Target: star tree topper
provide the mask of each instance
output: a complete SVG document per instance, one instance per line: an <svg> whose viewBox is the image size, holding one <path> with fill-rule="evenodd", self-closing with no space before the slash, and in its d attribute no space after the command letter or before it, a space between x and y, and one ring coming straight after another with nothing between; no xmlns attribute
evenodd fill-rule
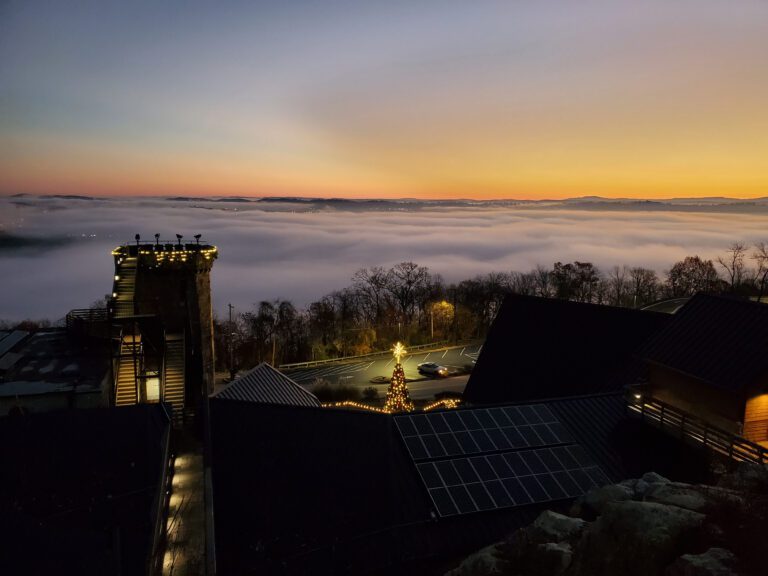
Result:
<svg viewBox="0 0 768 576"><path fill-rule="evenodd" d="M400 364L402 356L406 355L407 352L404 346L398 341L391 349L396 360L396 364Z"/></svg>

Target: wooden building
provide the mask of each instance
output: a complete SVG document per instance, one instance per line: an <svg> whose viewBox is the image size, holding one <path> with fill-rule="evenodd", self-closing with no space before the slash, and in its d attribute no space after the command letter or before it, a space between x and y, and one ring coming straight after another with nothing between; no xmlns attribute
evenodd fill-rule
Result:
<svg viewBox="0 0 768 576"><path fill-rule="evenodd" d="M768 443L768 306L761 303L727 297L698 294L674 316L674 320L644 344L636 355L647 363L648 379L642 393L692 415L728 432L740 435L753 442Z"/></svg>

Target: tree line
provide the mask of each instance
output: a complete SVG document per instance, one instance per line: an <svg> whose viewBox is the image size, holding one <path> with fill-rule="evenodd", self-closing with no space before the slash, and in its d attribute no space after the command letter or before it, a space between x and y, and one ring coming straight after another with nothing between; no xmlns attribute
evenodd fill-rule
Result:
<svg viewBox="0 0 768 576"><path fill-rule="evenodd" d="M640 308L663 299L689 297L697 292L728 293L761 299L768 288L768 243L760 242L752 246L737 241L713 261L691 255L674 264L661 276L646 267L615 266L603 271L590 262L556 262L550 267L539 265L527 272L492 272L455 283L446 283L441 276L414 262L402 262L389 268L377 266L361 269L354 273L348 286L324 296L301 310L288 300L263 301L229 319L214 318L218 370L249 368L264 360L275 365L364 354L389 348L396 339L412 345L445 340L454 341L484 337L505 296L512 293L626 307Z"/></svg>

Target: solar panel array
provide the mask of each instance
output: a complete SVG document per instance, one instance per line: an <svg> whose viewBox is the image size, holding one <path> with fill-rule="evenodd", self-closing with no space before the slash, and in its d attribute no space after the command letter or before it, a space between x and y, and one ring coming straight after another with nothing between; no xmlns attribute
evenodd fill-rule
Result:
<svg viewBox="0 0 768 576"><path fill-rule="evenodd" d="M546 405L527 405L396 416L395 422L438 513L444 516L558 500L576 497L595 487L609 483L608 478L588 457Z"/></svg>

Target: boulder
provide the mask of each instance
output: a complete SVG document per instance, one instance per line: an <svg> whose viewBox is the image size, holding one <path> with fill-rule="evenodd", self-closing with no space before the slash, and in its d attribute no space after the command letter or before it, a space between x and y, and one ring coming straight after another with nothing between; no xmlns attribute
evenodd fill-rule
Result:
<svg viewBox="0 0 768 576"><path fill-rule="evenodd" d="M652 502L624 501L606 503L602 515L585 529L579 542L574 549L574 557L569 576L592 576L620 574L630 576L646 576L659 573L682 553L690 542L697 536L705 518L704 514L678 507Z"/></svg>
<svg viewBox="0 0 768 576"><path fill-rule="evenodd" d="M540 544L528 559L527 566L527 573L543 576L559 576L565 572L569 567L572 561L572 549L570 544L566 542L549 542L551 543Z"/></svg>
<svg viewBox="0 0 768 576"><path fill-rule="evenodd" d="M540 543L547 543L568 541L572 541L577 539L587 524L584 520L567 516L548 510L540 514L531 526L531 540Z"/></svg>
<svg viewBox="0 0 768 576"><path fill-rule="evenodd" d="M768 491L768 465L760 465L746 462L742 462L734 472L722 476L718 482L718 486L723 488L749 492L763 492Z"/></svg>
<svg viewBox="0 0 768 576"><path fill-rule="evenodd" d="M633 500L635 495L633 487L623 484L616 484L614 485L608 485L591 490L576 500L571 509L571 515L587 519L592 519L600 515L608 504L622 501Z"/></svg>
<svg viewBox="0 0 768 576"><path fill-rule="evenodd" d="M497 545L496 544L486 547L474 553L463 560L459 566L447 572L445 576L491 576L500 575L508 572L508 562L503 559Z"/></svg>
<svg viewBox="0 0 768 576"><path fill-rule="evenodd" d="M681 483L666 482L666 483L657 482L649 485L643 496L643 501L672 505L698 512L703 512L710 503L705 491L695 486Z"/></svg>
<svg viewBox="0 0 768 576"><path fill-rule="evenodd" d="M736 574L735 570L736 558L732 552L722 548L711 548L704 553L696 555L688 554L683 555L674 562L665 572L665 576L732 576Z"/></svg>
<svg viewBox="0 0 768 576"><path fill-rule="evenodd" d="M658 483L669 483L670 480L654 472L647 472L639 479L649 484Z"/></svg>

